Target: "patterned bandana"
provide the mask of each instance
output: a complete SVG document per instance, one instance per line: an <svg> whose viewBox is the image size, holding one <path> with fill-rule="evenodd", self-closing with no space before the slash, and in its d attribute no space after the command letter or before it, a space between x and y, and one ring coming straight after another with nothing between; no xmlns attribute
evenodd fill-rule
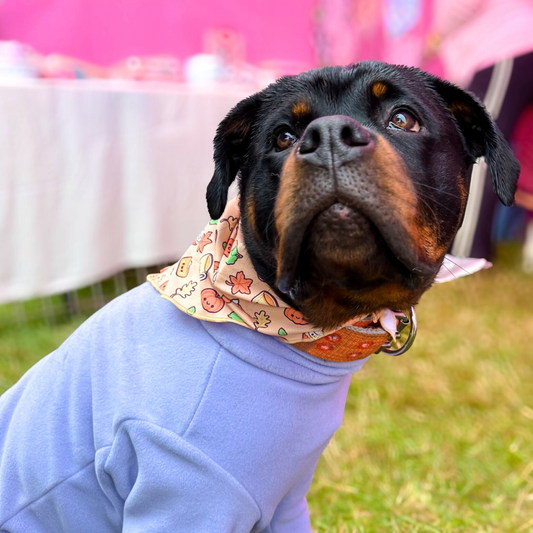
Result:
<svg viewBox="0 0 533 533"><path fill-rule="evenodd" d="M156 274L149 275L148 280L164 298L170 301L183 311L201 320L216 322L232 322L267 335L274 336L298 349L325 360L343 362L365 358L378 350L395 335L397 322L395 315L391 310L385 309L375 314L356 317L340 328L326 331L315 327L298 311L292 308L273 293L271 288L259 278L247 254L241 229L238 197L229 202L220 220L211 220L179 261Z"/></svg>

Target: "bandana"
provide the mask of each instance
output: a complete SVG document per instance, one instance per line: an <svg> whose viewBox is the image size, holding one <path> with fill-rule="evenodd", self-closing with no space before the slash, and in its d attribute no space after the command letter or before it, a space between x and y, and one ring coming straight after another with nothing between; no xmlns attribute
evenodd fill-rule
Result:
<svg viewBox="0 0 533 533"><path fill-rule="evenodd" d="M396 336L397 319L391 310L385 309L371 315L357 316L338 329L324 330L315 327L297 310L292 308L273 293L271 288L258 276L246 251L241 228L238 197L229 202L220 220L211 220L178 262L147 278L163 297L188 314L202 320L214 322L231 322L278 339L314 356L330 361L345 362L364 358L374 353Z"/></svg>

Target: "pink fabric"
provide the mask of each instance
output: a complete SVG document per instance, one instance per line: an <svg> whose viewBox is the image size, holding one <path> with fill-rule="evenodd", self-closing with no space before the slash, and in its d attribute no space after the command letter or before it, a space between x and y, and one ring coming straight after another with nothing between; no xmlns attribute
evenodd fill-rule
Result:
<svg viewBox="0 0 533 533"><path fill-rule="evenodd" d="M389 63L420 67L423 59L423 50L428 30L429 30L432 18L432 0L419 0L419 13L415 23L411 29L403 34L398 36L390 35L384 44L384 52L382 60ZM398 14L401 16L401 9L397 8ZM384 15L387 16L387 10Z"/></svg>
<svg viewBox="0 0 533 533"><path fill-rule="evenodd" d="M205 29L228 28L244 33L247 45L247 59L254 63L269 60L299 61L312 65L314 61L312 41L312 10L316 0L298 0L287 2L280 0L256 0L219 2L212 0L5 0L0 3L0 39L24 41L41 53L60 53L104 65L119 61L130 55L171 54L184 58L202 51L202 39Z"/></svg>
<svg viewBox="0 0 533 533"><path fill-rule="evenodd" d="M512 135L512 143L515 154L519 160L521 165L521 170L518 184L518 188L529 194L533 194L533 106L530 106L523 111L518 120Z"/></svg>
<svg viewBox="0 0 533 533"><path fill-rule="evenodd" d="M318 0L318 9L319 14L317 27L318 37L317 44L319 61L323 64L346 64L351 62L367 60L376 60L412 66L421 66L424 42L432 20L432 0Z"/></svg>
<svg viewBox="0 0 533 533"><path fill-rule="evenodd" d="M441 34L443 41L438 54L444 66L444 75L452 81L467 87L476 72L492 65L501 60L525 54L533 50L533 2L529 0L435 0L434 11L435 15L433 27L435 32Z"/></svg>
<svg viewBox="0 0 533 533"><path fill-rule="evenodd" d="M443 283L453 281L456 279L470 275L482 270L490 268L494 265L485 259L481 258L457 257L450 254L446 254L441 267L435 280L435 283Z"/></svg>

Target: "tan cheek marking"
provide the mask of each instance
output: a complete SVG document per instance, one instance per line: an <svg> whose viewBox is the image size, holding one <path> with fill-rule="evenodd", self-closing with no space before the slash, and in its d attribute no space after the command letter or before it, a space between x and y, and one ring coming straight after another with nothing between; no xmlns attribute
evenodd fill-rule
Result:
<svg viewBox="0 0 533 533"><path fill-rule="evenodd" d="M308 103L304 102L299 102L294 105L292 112L293 114L296 119L301 119L310 114L310 107Z"/></svg>
<svg viewBox="0 0 533 533"><path fill-rule="evenodd" d="M376 98L381 98L385 95L387 91L387 85L381 82L376 82L372 87L372 92Z"/></svg>
<svg viewBox="0 0 533 533"><path fill-rule="evenodd" d="M440 261L445 254L449 246L449 242L438 242L440 241L437 227L431 229L422 216L419 215L418 224L422 242L426 251L426 255L431 261L436 262ZM468 194L463 175L459 174L457 177L457 184L459 193L460 207L460 211L459 215L463 214L467 202ZM457 228L461 217L459 216L457 220Z"/></svg>
<svg viewBox="0 0 533 533"><path fill-rule="evenodd" d="M393 208L397 219L411 235L415 228L418 202L413 184L407 175L404 163L393 147L381 135L377 135L377 145L374 156L374 164L376 168L376 179L378 182L380 192L384 193L387 200L387 204Z"/></svg>
<svg viewBox="0 0 533 533"><path fill-rule="evenodd" d="M252 194L247 200L246 211L247 218L253 232L255 236L258 240L261 240L261 236L258 229L255 210L255 199Z"/></svg>
<svg viewBox="0 0 533 533"><path fill-rule="evenodd" d="M460 195L461 205L461 213L466 207L466 205L468 196L468 192L465 184L464 183L464 179L461 173L458 177L458 186Z"/></svg>
<svg viewBox="0 0 533 533"><path fill-rule="evenodd" d="M288 218L291 213L291 208L295 206L296 194L298 190L298 176L296 160L292 152L288 157L283 166L280 176L280 184L275 206L275 212L276 228L280 234L287 225Z"/></svg>
<svg viewBox="0 0 533 533"><path fill-rule="evenodd" d="M413 292L396 283L387 283L376 288L364 295L358 295L354 298L360 302L362 301L371 307L384 307L384 303L394 309L402 310L413 298Z"/></svg>
<svg viewBox="0 0 533 533"><path fill-rule="evenodd" d="M291 225L296 223L297 213L296 206L302 180L302 169L300 169L293 151L288 157L284 164L280 177L280 185L274 209L275 223L279 238L279 242L278 251L283 251L286 232ZM281 265L281 258L278 256L278 265Z"/></svg>
<svg viewBox="0 0 533 533"><path fill-rule="evenodd" d="M377 146L374 159L378 170L377 174L380 190L386 194L388 204L393 210L395 217L407 233L411 236L420 256L428 259L433 262L437 261L445 252L442 245L437 244L438 236L436 228L432 228L420 214L419 210L417 194L411 179L407 176L405 166L402 160L393 147L381 136L377 136Z"/></svg>
<svg viewBox="0 0 533 533"><path fill-rule="evenodd" d="M435 263L440 260L445 253L448 247L446 243L438 243L437 240L436 230L431 228L430 226L426 224L422 217L419 217L418 224L419 238L417 243L420 250L430 261Z"/></svg>

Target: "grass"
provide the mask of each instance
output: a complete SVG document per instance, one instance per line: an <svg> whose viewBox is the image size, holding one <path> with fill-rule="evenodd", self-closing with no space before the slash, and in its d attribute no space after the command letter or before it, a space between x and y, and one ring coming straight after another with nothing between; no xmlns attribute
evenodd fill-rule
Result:
<svg viewBox="0 0 533 533"><path fill-rule="evenodd" d="M343 425L321 459L308 497L316 531L330 533L425 532L533 532L533 307L533 277L522 274L517 267L516 250L506 250L506 259L490 271L433 288L424 297L418 308L419 336L410 352L398 358L375 355L352 380Z"/></svg>
<svg viewBox="0 0 533 533"><path fill-rule="evenodd" d="M381 354L372 357L362 371L353 376L343 424L320 460L308 498L314 530L318 533L417 533L446 532L533 533L533 305L533 277L520 273L517 249L507 246L501 259L492 270L431 289L418 307L419 335L411 351L397 359ZM0 392L12 384L29 367L60 344L81 323L80 319L51 328L41 325L20 329L6 329L0 335Z"/></svg>

